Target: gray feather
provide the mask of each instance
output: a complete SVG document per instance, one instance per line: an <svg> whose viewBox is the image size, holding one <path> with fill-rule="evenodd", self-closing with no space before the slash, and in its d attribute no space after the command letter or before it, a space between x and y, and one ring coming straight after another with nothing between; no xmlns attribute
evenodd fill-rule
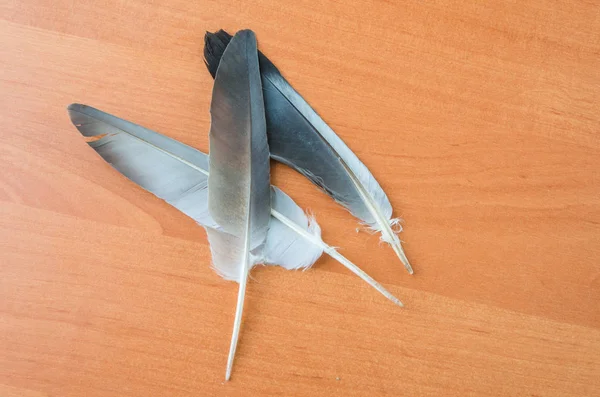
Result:
<svg viewBox="0 0 600 397"><path fill-rule="evenodd" d="M219 228L217 224L210 215L208 209L208 156L190 147L172 139L86 105L72 104L67 108L73 123L84 136L100 138L89 143L103 158L126 177L183 212L201 225L210 228Z"/></svg>
<svg viewBox="0 0 600 397"><path fill-rule="evenodd" d="M269 152L267 141L261 80L258 62L256 38L253 32L246 30L236 33L224 53L216 74L211 104L211 112L209 176L209 210L212 216L227 234L210 234L214 265L219 268L238 269L240 285L225 379L230 378L241 325L246 285L250 268L262 260L264 244L268 232L270 215Z"/></svg>
<svg viewBox="0 0 600 397"><path fill-rule="evenodd" d="M240 31L225 52L216 77L211 106L209 201L209 209L214 219L228 233L244 239L248 233L251 251L263 244L267 233L270 213L269 152L266 135L266 125L255 37L251 31Z"/></svg>

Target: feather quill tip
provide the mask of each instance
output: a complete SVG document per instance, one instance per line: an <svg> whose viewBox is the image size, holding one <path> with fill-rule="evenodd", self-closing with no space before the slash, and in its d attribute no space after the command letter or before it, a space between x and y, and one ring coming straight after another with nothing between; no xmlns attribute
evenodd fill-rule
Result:
<svg viewBox="0 0 600 397"><path fill-rule="evenodd" d="M399 241L400 240L397 241L391 244L391 245L394 251L410 275L413 275L414 273L413 269L406 256Z"/></svg>
<svg viewBox="0 0 600 397"><path fill-rule="evenodd" d="M402 229L400 224L401 220L399 218L395 218L390 221L388 230L376 230L382 232L381 240L389 244L392 248L410 275L414 274L413 269L402 247L401 242L397 235Z"/></svg>
<svg viewBox="0 0 600 397"><path fill-rule="evenodd" d="M395 234L391 238L384 235L381 236L380 241L389 244L409 274L412 275L415 273L403 249L400 241Z"/></svg>
<svg viewBox="0 0 600 397"><path fill-rule="evenodd" d="M400 307L404 307L404 304L398 299L392 296L393 297L389 298L391 301Z"/></svg>

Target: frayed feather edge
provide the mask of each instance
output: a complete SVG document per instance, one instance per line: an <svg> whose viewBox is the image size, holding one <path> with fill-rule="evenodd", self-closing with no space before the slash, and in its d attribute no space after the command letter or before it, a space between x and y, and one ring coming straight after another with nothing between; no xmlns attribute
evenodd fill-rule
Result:
<svg viewBox="0 0 600 397"><path fill-rule="evenodd" d="M403 231L402 223L405 221L401 218L393 218L389 220L389 224L394 234L398 234ZM365 231L370 234L382 233L382 229L364 222L360 222L360 227L356 231Z"/></svg>
<svg viewBox="0 0 600 397"><path fill-rule="evenodd" d="M210 266L215 273L222 278L227 281L232 281L238 283L240 282L239 275L232 277L220 271L215 265L211 257L211 264ZM253 278L250 275L250 270L256 266L261 265L266 265L263 260L250 254L251 263L248 275L249 278ZM212 251L211 256L212 258Z"/></svg>
<svg viewBox="0 0 600 397"><path fill-rule="evenodd" d="M321 232L321 228L316 219L313 213L307 211L306 213L308 220L308 226L307 231L312 235L319 238L322 243ZM323 249L312 259L310 264L305 266L301 267L302 271L305 271L311 268L318 260L323 254Z"/></svg>

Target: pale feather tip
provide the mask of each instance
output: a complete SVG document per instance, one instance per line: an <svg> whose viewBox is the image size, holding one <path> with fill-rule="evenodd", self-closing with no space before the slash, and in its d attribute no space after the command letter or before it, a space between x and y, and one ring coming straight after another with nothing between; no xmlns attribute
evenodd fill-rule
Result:
<svg viewBox="0 0 600 397"><path fill-rule="evenodd" d="M404 307L404 305L401 301L394 297L395 299L394 298L393 302L400 307Z"/></svg>
<svg viewBox="0 0 600 397"><path fill-rule="evenodd" d="M399 241L395 241L397 242L391 243L393 249L406 269L410 275L414 274L414 273L413 269L408 260L401 246Z"/></svg>
<svg viewBox="0 0 600 397"><path fill-rule="evenodd" d="M389 244L392 248L410 275L415 274L410 263L404 252L399 239L395 233L390 236L386 236L385 234L382 234L381 240Z"/></svg>

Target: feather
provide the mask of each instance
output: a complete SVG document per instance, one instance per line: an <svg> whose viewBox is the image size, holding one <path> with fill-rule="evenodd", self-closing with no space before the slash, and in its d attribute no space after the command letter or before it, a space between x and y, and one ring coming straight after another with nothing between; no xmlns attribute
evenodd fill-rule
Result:
<svg viewBox="0 0 600 397"><path fill-rule="evenodd" d="M208 210L208 155L184 144L153 131L86 105L73 104L68 107L69 114L73 123L84 136L94 138L88 144L116 169L133 182L162 199L207 229L220 230L219 226L211 217ZM271 222L266 241L264 262L268 264L277 264L289 270L309 267L324 252L333 257L356 274L362 275L362 271L321 239L320 228L315 219L310 219L291 198L275 186L271 186ZM386 297L402 307L401 302L370 277L365 275L361 277L370 285L377 289Z"/></svg>
<svg viewBox="0 0 600 397"><path fill-rule="evenodd" d="M209 214L208 205L208 155L172 139L125 120L116 117L89 106L77 104L72 104L67 108L72 121L84 136L95 138L87 143L105 160L130 180L171 205L207 229L218 233L222 230ZM290 270L310 267L322 254L324 247L329 247L325 243L317 244L304 238L295 231L273 216L266 240L265 263L279 265ZM271 186L271 199L273 208L277 208L286 222L292 222L297 229L301 229L320 241L320 228L314 219L311 223L302 210L281 189ZM223 278L237 281L238 274L224 274L215 269Z"/></svg>
<svg viewBox="0 0 600 397"><path fill-rule="evenodd" d="M259 59L265 105L268 139L271 157L276 160L288 165L305 176L373 230L381 233L381 239L390 244L410 274L413 270L402 248L401 243L393 228L398 224L398 219L392 219L392 206L384 191L367 168L335 133L285 79L271 61L259 52ZM221 30L215 33L206 32L204 52L205 62L210 73L214 78L222 55L232 37L226 32Z"/></svg>
<svg viewBox="0 0 600 397"><path fill-rule="evenodd" d="M250 268L261 261L269 224L271 206L270 201L270 169L263 96L258 62L256 38L252 31L242 30L235 35L224 52L216 74L211 103L211 124L209 136L210 156L209 162L208 195L209 212L225 233L208 233L215 266L228 272L238 273L239 289L225 380L229 380L239 338L248 276Z"/></svg>

